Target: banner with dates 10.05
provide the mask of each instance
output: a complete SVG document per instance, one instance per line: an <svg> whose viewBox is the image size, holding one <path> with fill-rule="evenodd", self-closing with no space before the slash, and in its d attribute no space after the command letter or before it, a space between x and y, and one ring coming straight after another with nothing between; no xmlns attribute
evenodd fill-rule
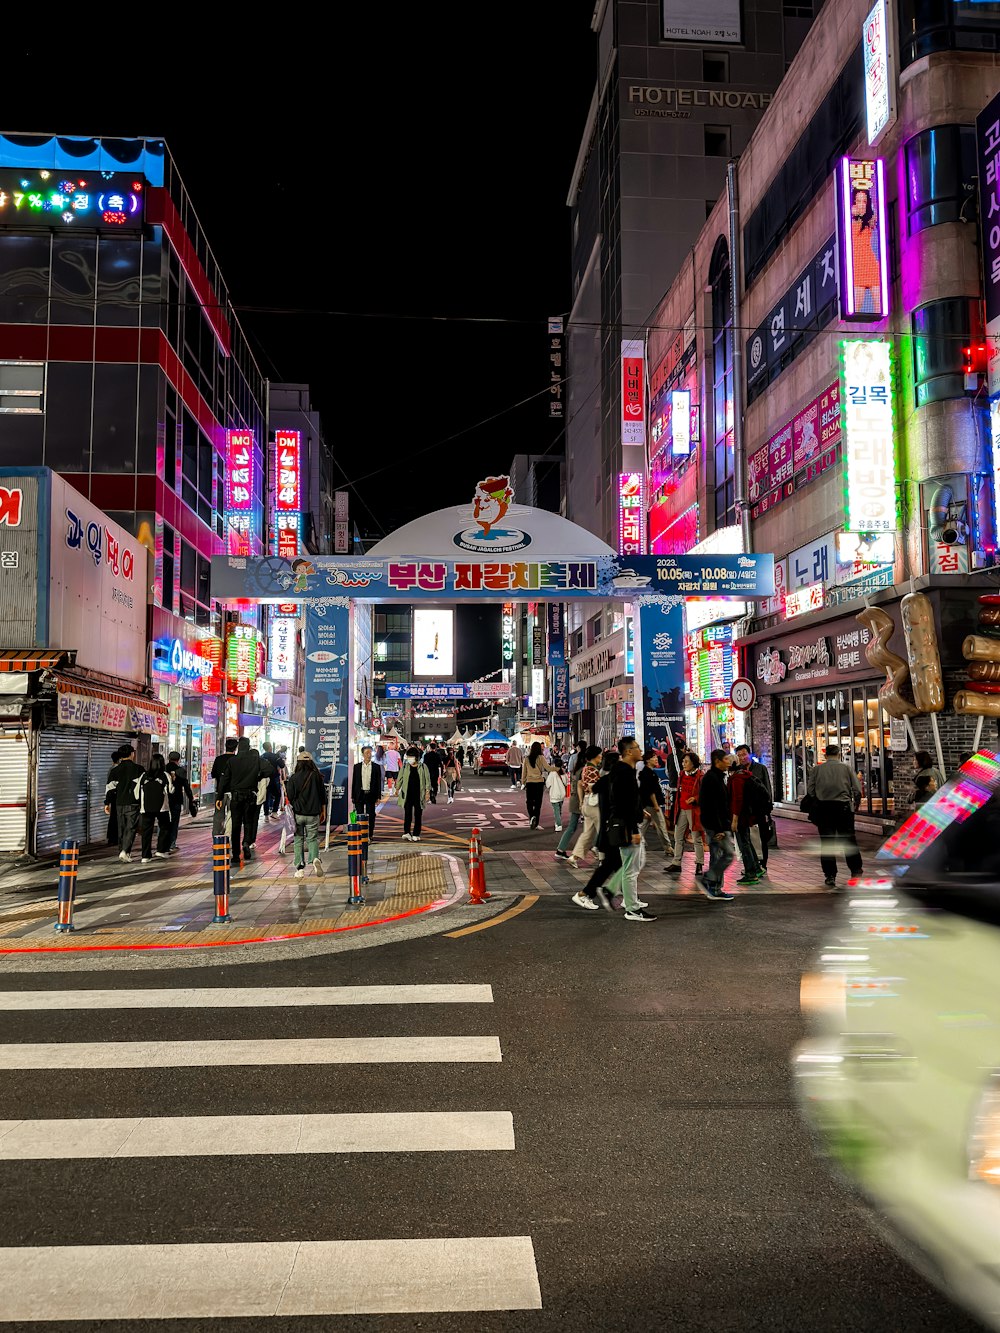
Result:
<svg viewBox="0 0 1000 1333"><path fill-rule="evenodd" d="M410 560L312 556L289 560L276 557L213 556L212 595L224 601L318 601L333 597L380 601L504 601L600 599L619 597L629 600L660 595L766 598L774 594L774 555L754 553L733 555L606 556L586 559L503 559L471 562L428 558Z"/></svg>

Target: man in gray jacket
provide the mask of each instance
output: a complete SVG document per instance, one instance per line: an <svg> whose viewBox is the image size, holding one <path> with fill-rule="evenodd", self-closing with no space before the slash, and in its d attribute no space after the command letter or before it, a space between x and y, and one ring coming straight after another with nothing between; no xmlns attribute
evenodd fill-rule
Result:
<svg viewBox="0 0 1000 1333"><path fill-rule="evenodd" d="M823 849L820 858L826 887L836 888L837 863L836 851L843 850L850 875L856 877L862 872L862 857L856 841L854 816L863 795L857 775L840 757L841 751L839 745L829 745L825 751L826 761L809 772L807 791L813 802L809 815L818 828Z"/></svg>

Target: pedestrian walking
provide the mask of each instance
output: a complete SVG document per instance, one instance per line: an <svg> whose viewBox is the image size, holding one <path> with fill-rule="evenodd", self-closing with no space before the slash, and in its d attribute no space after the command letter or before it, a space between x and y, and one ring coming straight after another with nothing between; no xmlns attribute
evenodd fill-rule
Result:
<svg viewBox="0 0 1000 1333"><path fill-rule="evenodd" d="M758 785L761 791L753 790L753 798L758 814L757 822L751 828L751 836L755 852L766 875L770 849L777 846L775 825L772 814L774 802L771 776L767 766L754 755L745 743L736 747L736 760L738 765L748 766L750 776Z"/></svg>
<svg viewBox="0 0 1000 1333"><path fill-rule="evenodd" d="M386 748L384 768L387 792L394 792L397 781L400 765L400 758L399 751L394 746Z"/></svg>
<svg viewBox="0 0 1000 1333"><path fill-rule="evenodd" d="M705 859L705 843L699 805L699 798L702 776L700 757L693 750L687 749L681 759L681 770L674 802L674 839L672 860L667 867L668 873L680 875L685 844L689 831L695 855L695 876L702 875Z"/></svg>
<svg viewBox="0 0 1000 1333"><path fill-rule="evenodd" d="M582 755L587 747L582 747L569 756L572 768L567 769L567 782L569 809L562 834L555 852L555 858L561 860L569 860L569 848L575 839L582 817L580 782L583 766Z"/></svg>
<svg viewBox="0 0 1000 1333"><path fill-rule="evenodd" d="M272 742L263 743L261 757L262 767L270 766L271 770L263 806L263 815L266 820L273 822L279 820L282 800L283 781L285 776L286 763L283 754L274 750Z"/></svg>
<svg viewBox="0 0 1000 1333"><path fill-rule="evenodd" d="M642 755L642 767L638 774L640 801L645 817L643 828L644 837L648 840L651 835L651 830L655 830L668 861L670 860L673 848L667 827L663 804L664 798L663 787L660 780L663 762L658 752L648 748Z"/></svg>
<svg viewBox="0 0 1000 1333"><path fill-rule="evenodd" d="M149 768L139 780L139 801L141 840L141 864L147 864L154 858L167 860L171 826L169 800L173 790L173 777L167 770L163 754L154 754ZM156 851L152 850L153 827L157 827Z"/></svg>
<svg viewBox="0 0 1000 1333"><path fill-rule="evenodd" d="M748 750L743 758L738 750L736 761L730 769L729 786L731 825L743 863L743 876L736 882L743 887L760 882L764 876L764 870L751 837L751 829L758 824L761 808L757 798L764 795L762 786L751 777Z"/></svg>
<svg viewBox="0 0 1000 1333"><path fill-rule="evenodd" d="M602 816L598 845L605 854L605 860L571 901L591 911L598 906L610 907L609 893L615 880L620 880L625 919L631 922L650 922L657 919L646 910L648 905L638 897L638 878L645 862L645 847L640 830L645 818L641 807L636 768L643 752L633 736L623 736L617 744L618 760L597 784Z"/></svg>
<svg viewBox="0 0 1000 1333"><path fill-rule="evenodd" d="M430 795L430 781L426 764L419 763L419 750L413 745L406 753L406 762L402 768L397 786L397 804L403 809L404 825L402 840L419 842L421 838L422 812Z"/></svg>
<svg viewBox="0 0 1000 1333"><path fill-rule="evenodd" d="M602 752L599 746L593 745L585 748L583 761L574 772L573 783L582 827L571 853L567 851L573 833L568 836L565 832L555 853L556 859L565 859L576 868L596 845L600 829L600 817L599 798L594 789L602 773Z"/></svg>
<svg viewBox="0 0 1000 1333"><path fill-rule="evenodd" d="M144 771L135 761L135 743L127 742L119 748L119 762L113 766L109 775L105 796L105 813L109 815L112 799L116 807L119 848L119 859L124 862L130 861L132 848L138 828L140 811L138 785Z"/></svg>
<svg viewBox="0 0 1000 1333"><path fill-rule="evenodd" d="M241 737L230 763L222 772L217 789L217 810L222 808L222 797L228 793L231 797L231 869L235 870L240 862L250 862L253 858L253 843L258 806L257 801L261 772L260 756L257 750L251 747L248 737ZM240 854L242 836L242 857Z"/></svg>
<svg viewBox="0 0 1000 1333"><path fill-rule="evenodd" d="M915 779L922 776L929 776L934 785L932 791L936 790L944 784L945 778L941 771L933 763L931 753L924 751L917 751L914 756L917 766L917 770L915 774Z"/></svg>
<svg viewBox="0 0 1000 1333"><path fill-rule="evenodd" d="M543 748L540 742L536 741L530 747L522 769L522 782L525 792L525 799L530 829L539 828L546 776L552 767L544 757Z"/></svg>
<svg viewBox="0 0 1000 1333"><path fill-rule="evenodd" d="M171 775L172 785L168 802L170 818L170 837L168 845L168 853L176 851L180 820L186 798L190 813L194 814L196 809L195 800L186 769L180 763L180 753L172 750L167 757L166 771Z"/></svg>
<svg viewBox="0 0 1000 1333"><path fill-rule="evenodd" d="M524 752L516 742L511 743L507 753L506 761L512 790L520 789L522 782L522 769L524 762Z"/></svg>
<svg viewBox="0 0 1000 1333"><path fill-rule="evenodd" d="M460 783L461 770L457 755L453 749L449 749L446 754L443 772L443 776L446 783L448 795L447 800L448 804L454 803L455 792Z"/></svg>
<svg viewBox="0 0 1000 1333"><path fill-rule="evenodd" d="M128 747L120 747L112 752L111 763L106 780L105 797L105 811L108 815L107 838L108 844L112 846L118 844L119 840L118 832L117 805L114 797L115 785L112 781L112 773L115 767L128 752Z"/></svg>
<svg viewBox="0 0 1000 1333"><path fill-rule="evenodd" d="M567 782L565 773L562 766L561 760L557 758L553 764L550 772L546 775L545 784L554 813L554 827L556 831L562 831L563 827L562 810L564 801L567 797Z"/></svg>
<svg viewBox="0 0 1000 1333"><path fill-rule="evenodd" d="M809 774L807 788L810 818L816 823L821 843L820 861L826 887L836 888L838 841L843 850L849 871L854 878L861 874L863 865L855 831L855 813L862 797L860 782L854 770L841 760L839 745L828 745L825 752L825 762L814 767Z"/></svg>
<svg viewBox="0 0 1000 1333"><path fill-rule="evenodd" d="M709 850L709 866L703 875L696 874L695 883L706 896L716 901L731 901L734 895L724 888L724 876L735 857L732 832L732 815L728 786L728 773L732 756L719 748L711 752L709 769L702 777L699 794L699 806L702 824Z"/></svg>
<svg viewBox="0 0 1000 1333"><path fill-rule="evenodd" d="M326 794L324 781L309 752L299 752L294 773L285 782L285 796L291 805L295 821L294 846L294 878L304 878L307 854L318 878L324 876L324 868L319 853L319 829L326 817Z"/></svg>
<svg viewBox="0 0 1000 1333"><path fill-rule="evenodd" d="M229 766L236 752L238 743L236 738L226 738L224 745L224 752L218 755L213 763L211 774L216 793L219 794L219 786L222 775Z"/></svg>
<svg viewBox="0 0 1000 1333"><path fill-rule="evenodd" d="M460 770L465 758L465 750L463 745L459 744L455 750L455 756L458 762L459 768Z"/></svg>
<svg viewBox="0 0 1000 1333"><path fill-rule="evenodd" d="M423 763L427 769L430 782L430 788L429 799L432 804L436 804L436 798L441 776L444 761L444 757L438 747L437 741L431 741L423 759Z"/></svg>
<svg viewBox="0 0 1000 1333"><path fill-rule="evenodd" d="M373 761L372 746L363 746L361 754L361 760L353 766L351 795L354 808L362 818L367 818L369 843L374 841L375 822L378 804L382 797L383 784L381 767Z"/></svg>

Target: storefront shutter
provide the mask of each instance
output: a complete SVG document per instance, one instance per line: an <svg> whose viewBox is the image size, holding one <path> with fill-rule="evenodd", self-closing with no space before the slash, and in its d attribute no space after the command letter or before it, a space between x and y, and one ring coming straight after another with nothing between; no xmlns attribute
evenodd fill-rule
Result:
<svg viewBox="0 0 1000 1333"><path fill-rule="evenodd" d="M36 850L38 854L58 850L63 839L75 839L83 846L88 840L90 730L86 728L47 726L40 732L37 774Z"/></svg>
<svg viewBox="0 0 1000 1333"><path fill-rule="evenodd" d="M111 754L122 744L121 737L115 734L92 730L88 732L90 737L89 772L90 787L89 796L88 842L98 844L106 842L107 835L108 817L104 812L104 796L108 772L113 765Z"/></svg>
<svg viewBox="0 0 1000 1333"><path fill-rule="evenodd" d="M24 851L26 844L28 774L29 768L29 747L22 733L0 733L0 852Z"/></svg>

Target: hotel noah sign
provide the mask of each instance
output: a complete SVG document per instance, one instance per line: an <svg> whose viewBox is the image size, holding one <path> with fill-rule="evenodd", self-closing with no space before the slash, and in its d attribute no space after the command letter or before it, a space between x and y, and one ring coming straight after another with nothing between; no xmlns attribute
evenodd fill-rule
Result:
<svg viewBox="0 0 1000 1333"><path fill-rule="evenodd" d="M634 107L645 106L672 109L694 107L763 110L769 105L773 97L772 93L728 90L720 88L683 88L658 86L629 85L627 96L628 103Z"/></svg>

